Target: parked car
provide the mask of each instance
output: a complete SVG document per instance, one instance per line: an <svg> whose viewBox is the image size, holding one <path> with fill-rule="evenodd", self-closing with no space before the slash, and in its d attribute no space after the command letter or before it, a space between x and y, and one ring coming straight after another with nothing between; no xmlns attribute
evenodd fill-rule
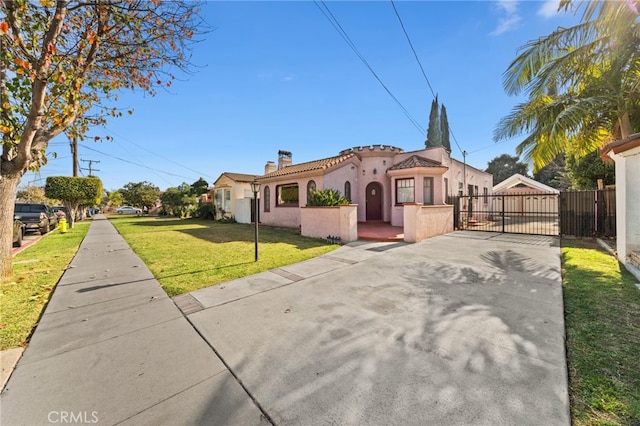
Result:
<svg viewBox="0 0 640 426"><path fill-rule="evenodd" d="M53 211L48 205L40 203L15 203L14 210L14 214L20 221L24 223L27 231L34 230L39 231L43 235L56 228L58 221L56 214Z"/></svg>
<svg viewBox="0 0 640 426"><path fill-rule="evenodd" d="M25 233L26 227L24 223L16 216L14 217L13 232L13 247L21 247L23 242L23 238Z"/></svg>
<svg viewBox="0 0 640 426"><path fill-rule="evenodd" d="M114 211L118 214L138 214L136 215L142 214L142 209L137 208L130 206L123 206L118 208Z"/></svg>

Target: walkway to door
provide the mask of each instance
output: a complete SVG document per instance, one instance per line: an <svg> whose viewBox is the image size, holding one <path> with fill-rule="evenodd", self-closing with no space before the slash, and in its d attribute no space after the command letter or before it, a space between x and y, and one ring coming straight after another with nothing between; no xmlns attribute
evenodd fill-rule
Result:
<svg viewBox="0 0 640 426"><path fill-rule="evenodd" d="M388 222L376 221L370 221L366 222L358 222L358 239L372 241L404 241L404 227L392 226Z"/></svg>

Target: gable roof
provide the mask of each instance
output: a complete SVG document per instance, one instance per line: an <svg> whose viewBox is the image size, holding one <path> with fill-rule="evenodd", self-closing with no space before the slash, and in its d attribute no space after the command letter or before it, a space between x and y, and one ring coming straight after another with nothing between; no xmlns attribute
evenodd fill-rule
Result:
<svg viewBox="0 0 640 426"><path fill-rule="evenodd" d="M413 155L399 163L392 166L387 170L398 170L415 168L419 167L434 168L447 168L447 167L436 161L424 158L417 155Z"/></svg>
<svg viewBox="0 0 640 426"><path fill-rule="evenodd" d="M221 178L226 177L230 179L235 182L243 182L241 183L249 182L249 183L255 180L260 176L256 175L244 174L239 173L223 172L214 183L214 187L216 185Z"/></svg>
<svg viewBox="0 0 640 426"><path fill-rule="evenodd" d="M518 173L516 173L493 187L493 192L496 193L516 186L520 184L524 185L543 192L556 193L561 192L557 189L556 189L544 184L522 175Z"/></svg>
<svg viewBox="0 0 640 426"><path fill-rule="evenodd" d="M317 160L314 161L287 166L264 175L258 178L258 180L276 177L283 176L312 171L318 171L325 170L336 165L343 163L352 158L358 158L360 157L356 154L352 152L343 155Z"/></svg>

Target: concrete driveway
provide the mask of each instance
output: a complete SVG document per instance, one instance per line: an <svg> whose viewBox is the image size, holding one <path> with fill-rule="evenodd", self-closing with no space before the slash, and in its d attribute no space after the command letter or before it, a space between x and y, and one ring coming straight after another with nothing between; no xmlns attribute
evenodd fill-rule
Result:
<svg viewBox="0 0 640 426"><path fill-rule="evenodd" d="M359 242L312 260L191 293L178 301L188 318L271 422L280 425L392 425L570 425L558 238L476 232L456 232L412 245Z"/></svg>

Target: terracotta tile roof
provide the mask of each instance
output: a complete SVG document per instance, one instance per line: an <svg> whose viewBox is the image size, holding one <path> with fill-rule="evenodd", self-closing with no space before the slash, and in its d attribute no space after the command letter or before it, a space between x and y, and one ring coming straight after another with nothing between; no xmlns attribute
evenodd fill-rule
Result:
<svg viewBox="0 0 640 426"><path fill-rule="evenodd" d="M416 155L412 155L412 156L393 166L387 170L394 170L409 169L419 167L425 167L429 168L440 167L445 167L441 163L421 157Z"/></svg>
<svg viewBox="0 0 640 426"><path fill-rule="evenodd" d="M258 178L258 180L282 176L311 171L324 170L344 162L354 157L359 158L357 154L353 153L349 153L347 154L313 161L304 163L296 164L284 167L280 169L264 175Z"/></svg>
<svg viewBox="0 0 640 426"><path fill-rule="evenodd" d="M608 155L609 152L612 151L616 154L629 150L636 147L640 146L640 133L635 133L624 139L612 142L603 148L601 152L601 157L605 160L610 159Z"/></svg>

